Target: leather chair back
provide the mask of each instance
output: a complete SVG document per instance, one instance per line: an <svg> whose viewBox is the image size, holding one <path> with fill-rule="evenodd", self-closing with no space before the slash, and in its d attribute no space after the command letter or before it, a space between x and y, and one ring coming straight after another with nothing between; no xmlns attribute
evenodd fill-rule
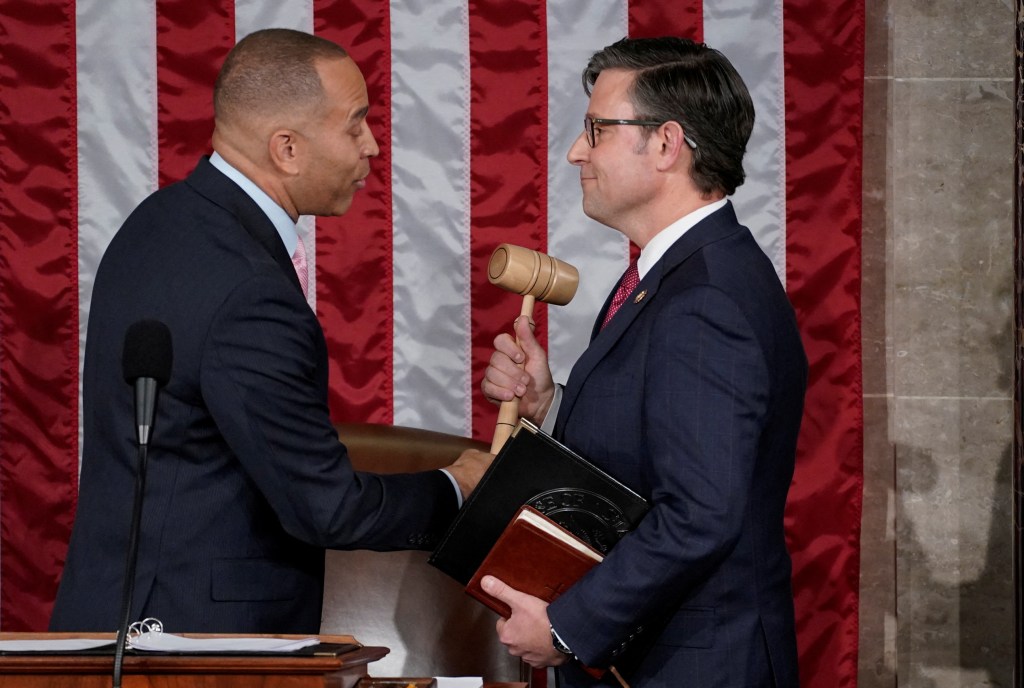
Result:
<svg viewBox="0 0 1024 688"><path fill-rule="evenodd" d="M462 586L427 563L428 552L331 551L327 552L322 633L349 633L366 645L382 645L391 648L391 654L369 667L373 676L433 677L438 676L480 676L489 681L520 681L520 662L510 656L495 636L496 615L464 593ZM448 466L465 448L489 449L485 443L454 435L406 427L369 424L341 424L336 427L356 469L381 473L412 472Z"/></svg>

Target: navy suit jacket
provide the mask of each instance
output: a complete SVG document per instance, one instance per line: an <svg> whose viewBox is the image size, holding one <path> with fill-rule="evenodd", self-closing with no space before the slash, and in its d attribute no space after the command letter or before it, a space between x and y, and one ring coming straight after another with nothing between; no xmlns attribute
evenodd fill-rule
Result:
<svg viewBox="0 0 1024 688"><path fill-rule="evenodd" d="M792 476L808 368L791 306L770 262L728 204L687 231L653 267L603 331L596 325L592 342L571 371L557 417L554 435L648 498L653 506L634 532L625 536L598 567L549 606L550 618L564 640L584 663L593 666L615 665L632 686L798 687L790 560L784 539L783 513ZM563 686L616 685L595 683L570 663L562 670Z"/></svg>
<svg viewBox="0 0 1024 688"><path fill-rule="evenodd" d="M320 628L325 548L430 549L457 511L456 495L449 479L440 472L387 476L355 472L329 418L327 351L322 329L306 302L279 234L255 202L204 158L187 180L156 192L137 208L111 241L98 269L92 297L83 379L84 441L79 501L69 552L51 622L51 630L114 631L118 625L137 459L132 388L122 378L121 354L125 330L140 318L163 320L172 332L173 366L170 381L160 393L151 441L131 620L157 616L169 631L316 633Z"/></svg>

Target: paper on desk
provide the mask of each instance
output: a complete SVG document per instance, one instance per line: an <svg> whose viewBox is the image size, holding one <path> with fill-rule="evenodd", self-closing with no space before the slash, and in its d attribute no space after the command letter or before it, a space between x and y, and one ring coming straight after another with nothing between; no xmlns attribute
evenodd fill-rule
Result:
<svg viewBox="0 0 1024 688"><path fill-rule="evenodd" d="M0 641L0 652L45 652L54 653L87 650L113 644L113 639L64 638L62 639L8 640Z"/></svg>
<svg viewBox="0 0 1024 688"><path fill-rule="evenodd" d="M483 682L482 677L436 677L437 688L482 688Z"/></svg>
<svg viewBox="0 0 1024 688"><path fill-rule="evenodd" d="M184 652L188 653L205 652L265 652L270 653L289 652L320 643L317 638L289 639L258 637L244 637L190 638L162 632L147 632L138 636L129 638L129 644L134 650L168 652Z"/></svg>

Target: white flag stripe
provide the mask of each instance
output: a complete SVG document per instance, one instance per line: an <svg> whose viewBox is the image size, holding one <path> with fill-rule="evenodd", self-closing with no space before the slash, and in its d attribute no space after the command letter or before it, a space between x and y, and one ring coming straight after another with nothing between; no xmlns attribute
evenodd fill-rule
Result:
<svg viewBox="0 0 1024 688"><path fill-rule="evenodd" d="M312 33L314 25L313 0L235 0L235 25L236 41L255 31L267 28L288 28Z"/></svg>
<svg viewBox="0 0 1024 688"><path fill-rule="evenodd" d="M462 0L410 0L391 5L392 85L392 169L394 334L393 345L394 423L470 436L471 430L472 373L470 369L469 256L470 222L469 175L469 112L468 13Z"/></svg>
<svg viewBox="0 0 1024 688"><path fill-rule="evenodd" d="M775 266L777 273L785 286L786 266L785 199L785 121L782 13L782 0L704 0L704 40L710 46L719 50L729 58L745 81L753 99L756 113L755 125L744 160L747 179L732 198L740 221L749 227Z"/></svg>
<svg viewBox="0 0 1024 688"><path fill-rule="evenodd" d="M555 379L564 382L568 377L572 365L586 347L597 312L628 263L628 242L621 234L589 219L582 212L579 170L566 160L569 148L582 131L588 100L582 87L581 74L592 54L626 35L628 31L628 8L626 0L592 0L582 13L576 0L548 0L548 90L549 94L548 175L548 254L576 266L580 273L580 285L574 300L564 307L549 306L549 358Z"/></svg>
<svg viewBox="0 0 1024 688"><path fill-rule="evenodd" d="M76 3L77 150L78 170L79 371L83 363L90 301L95 272L109 241L127 216L139 202L157 188L158 170L156 68L156 12L154 3L131 0L108 0L101 3ZM79 455L82 447L81 426L82 407L79 403Z"/></svg>

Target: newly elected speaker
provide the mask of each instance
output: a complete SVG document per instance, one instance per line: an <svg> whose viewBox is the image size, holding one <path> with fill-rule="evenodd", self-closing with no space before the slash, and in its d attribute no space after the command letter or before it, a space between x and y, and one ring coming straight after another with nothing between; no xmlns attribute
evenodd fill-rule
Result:
<svg viewBox="0 0 1024 688"><path fill-rule="evenodd" d="M520 346L508 335L500 336L483 384L484 393L499 401L520 395L523 415L539 423L554 420L552 435L649 499L652 508L597 566L550 605L506 587L502 581L484 579L484 588L512 608L511 618L498 622L500 640L533 666L558 666L561 688L612 686L731 688L796 688L799 684L790 559L786 548L783 516L794 465L808 367L792 307L769 259L739 220L728 198L744 180L743 156L754 122L753 104L744 81L726 57L709 46L674 37L625 39L594 53L582 76L589 99L582 130L567 155L579 171L584 213L628 237L641 250L598 315L589 346L575 364L563 390L556 393L544 353L525 321L516 323ZM610 670L596 679L583 666Z"/></svg>

